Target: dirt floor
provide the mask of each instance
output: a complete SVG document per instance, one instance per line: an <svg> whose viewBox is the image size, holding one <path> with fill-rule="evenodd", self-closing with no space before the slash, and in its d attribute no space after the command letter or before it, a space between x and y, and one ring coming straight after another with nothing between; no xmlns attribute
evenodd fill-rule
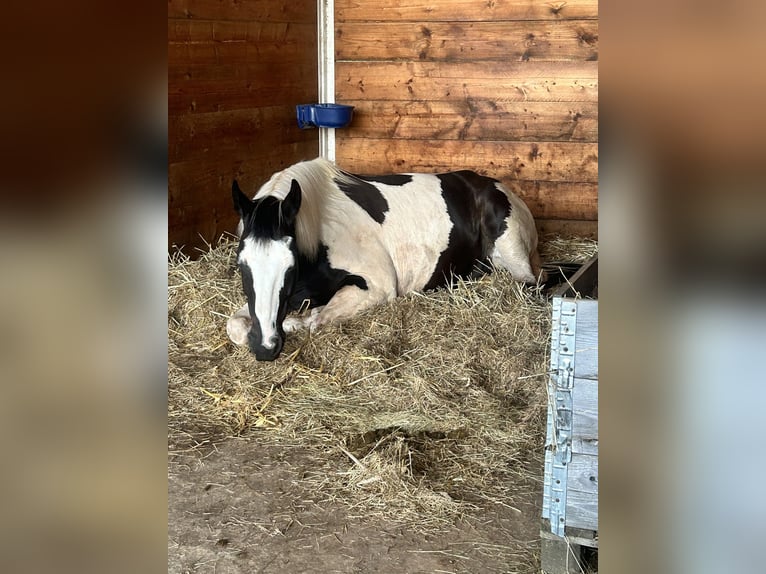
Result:
<svg viewBox="0 0 766 574"><path fill-rule="evenodd" d="M376 516L358 515L344 505L322 499L304 480L308 473L322 472L327 461L318 460L313 452L298 446L263 445L256 435L243 438L231 438L206 450L172 456L169 465L169 528L168 573L375 573L421 573L539 572L539 523L541 494L530 499L530 505L517 508L502 505L482 506L468 513L451 527L431 533L416 532Z"/></svg>

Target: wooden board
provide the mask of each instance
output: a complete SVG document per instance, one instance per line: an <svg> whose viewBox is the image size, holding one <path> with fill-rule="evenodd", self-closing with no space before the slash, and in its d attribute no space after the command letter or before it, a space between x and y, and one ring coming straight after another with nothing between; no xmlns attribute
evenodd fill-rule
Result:
<svg viewBox="0 0 766 574"><path fill-rule="evenodd" d="M519 184L519 194L529 204L541 230L591 235L597 233L598 49L598 5L596 0L577 0L551 3L522 0L479 2L471 0L400 0L394 3L381 0L335 0L336 100L355 106L355 119L349 128L336 131L337 161L348 171L363 173L470 169Z"/></svg>
<svg viewBox="0 0 766 574"><path fill-rule="evenodd" d="M576 379L585 379L598 380L598 300L578 300L576 303L577 307L575 343L574 375Z"/></svg>
<svg viewBox="0 0 766 574"><path fill-rule="evenodd" d="M265 59L274 62L284 62L286 66L292 62L304 60L304 55L307 50L314 52L316 44L316 24L310 23L260 22L201 21L193 20L170 20L168 26L168 60L175 66L201 67L215 65L249 64Z"/></svg>
<svg viewBox="0 0 766 574"><path fill-rule="evenodd" d="M567 491L577 491L586 494L590 494L597 497L598 493L598 457L589 455L573 454L572 459L569 464L567 479ZM568 519L566 525L570 525Z"/></svg>
<svg viewBox="0 0 766 574"><path fill-rule="evenodd" d="M593 298L593 294L597 290L598 276L598 255L597 253L592 256L571 276L567 282L563 283L551 293L551 297L564 297L573 299L582 297Z"/></svg>
<svg viewBox="0 0 766 574"><path fill-rule="evenodd" d="M304 79L316 73L316 62L299 62L286 69L283 73L275 74L275 63L263 62L244 66L232 65L225 65L200 68L176 68L168 71L168 115L199 112L208 112L265 107L270 107L278 103L288 102L294 105L316 101L317 87L315 82L307 83Z"/></svg>
<svg viewBox="0 0 766 574"><path fill-rule="evenodd" d="M168 19L191 19L227 21L246 21L255 22L262 21L295 23L296 22L316 22L316 15L315 2L307 2L303 0L295 0L288 2L273 0L246 1L232 0L168 0Z"/></svg>
<svg viewBox="0 0 766 574"><path fill-rule="evenodd" d="M169 142L169 163L183 161L204 161L214 156L223 157L241 155L245 157L254 156L263 152L265 147L292 143L316 137L311 132L298 130L296 123L294 106L275 106L250 109L208 113L200 113L170 116L168 130L172 137ZM268 134L269 145L264 146L262 136Z"/></svg>
<svg viewBox="0 0 766 574"><path fill-rule="evenodd" d="M595 224L598 214L598 183L533 180L512 180L501 177L501 180L523 199L536 218L547 219L590 220ZM575 230L579 236L586 231ZM596 227L592 226L588 229L592 230Z"/></svg>
<svg viewBox="0 0 766 574"><path fill-rule="evenodd" d="M395 3L388 0L335 0L335 18L341 21L383 19L388 20L433 21L539 20L550 20L598 18L598 0L572 0L551 2L523 0L509 0L478 2L474 0L434 0L427 2L420 0L399 0Z"/></svg>
<svg viewBox="0 0 766 574"><path fill-rule="evenodd" d="M442 172L460 169L471 169L501 179L535 180L569 182L598 182L598 146L594 143L547 142L533 143L479 141L374 139L344 138L337 142L336 152L338 164L345 169L357 173L369 174L399 172Z"/></svg>
<svg viewBox="0 0 766 574"><path fill-rule="evenodd" d="M598 59L598 22L594 20L566 21L492 21L479 22L461 21L439 22L376 21L358 22L340 22L336 27L336 60L466 60L529 61L564 60L581 61Z"/></svg>
<svg viewBox="0 0 766 574"><path fill-rule="evenodd" d="M573 412L574 412L572 430L572 437L580 440L589 442L597 447L598 435L598 381L589 379L575 378L572 394Z"/></svg>
<svg viewBox="0 0 766 574"><path fill-rule="evenodd" d="M539 236L551 234L568 237L585 237L598 239L598 221L592 220L543 219L537 217L535 221Z"/></svg>
<svg viewBox="0 0 766 574"><path fill-rule="evenodd" d="M303 159L315 157L318 151L318 132L299 130L295 119L295 104L317 101L317 50L316 5L314 0L243 2L231 0L168 0L168 99L169 171L168 176L169 244L183 244L192 255L193 248L215 240L222 232L235 230L236 219L230 199L231 179L238 178L245 189L255 189L276 171Z"/></svg>
<svg viewBox="0 0 766 574"><path fill-rule="evenodd" d="M598 94L597 62L426 62L341 62L336 62L336 96L338 101L349 100L457 101L466 100L568 102L596 102Z"/></svg>
<svg viewBox="0 0 766 574"><path fill-rule="evenodd" d="M587 455L573 454L569 467L567 479L566 520L566 526L598 531L598 457Z"/></svg>
<svg viewBox="0 0 766 574"><path fill-rule="evenodd" d="M573 454L582 454L598 456L598 439L587 439L579 437L573 438L572 449Z"/></svg>
<svg viewBox="0 0 766 574"><path fill-rule="evenodd" d="M190 254L193 248L205 245L199 234L209 242L225 231L234 231L237 220L231 201L231 179L235 177L240 181L243 189L253 192L275 172L301 159L316 157L318 150L318 142L315 138L301 142L278 145L267 151L268 140L261 154L247 158L240 156L224 158L220 157L203 162L199 161L177 162L169 166L169 223L168 232L169 244L185 245Z"/></svg>
<svg viewBox="0 0 766 574"><path fill-rule="evenodd" d="M353 124L343 131L343 137L354 138L358 137L400 139L442 139L510 141L561 141L598 142L598 104L594 102L544 102L502 101L490 98L486 99L440 100L426 101L344 100L345 104L355 106Z"/></svg>

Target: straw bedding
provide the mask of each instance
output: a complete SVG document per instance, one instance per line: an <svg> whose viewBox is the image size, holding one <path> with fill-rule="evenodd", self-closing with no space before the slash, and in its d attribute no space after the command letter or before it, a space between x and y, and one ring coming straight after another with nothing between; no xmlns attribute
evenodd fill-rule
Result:
<svg viewBox="0 0 766 574"><path fill-rule="evenodd" d="M236 241L227 236L194 261L177 251L169 258L169 380L168 395L170 451L200 449L228 436L243 435L254 441L301 446L316 453L315 465L305 472L304 480L312 485L318 497L341 502L358 515L377 513L415 529L432 530L452 523L457 517L489 503L511 506L535 496L541 479L546 410L546 376L550 329L550 305L539 290L514 283L503 269L473 282L461 282L453 288L409 295L318 332L289 335L280 359L271 363L257 362L247 349L235 347L227 339L224 322L245 301L234 263ZM597 250L593 240L549 237L540 242L543 261L584 261Z"/></svg>

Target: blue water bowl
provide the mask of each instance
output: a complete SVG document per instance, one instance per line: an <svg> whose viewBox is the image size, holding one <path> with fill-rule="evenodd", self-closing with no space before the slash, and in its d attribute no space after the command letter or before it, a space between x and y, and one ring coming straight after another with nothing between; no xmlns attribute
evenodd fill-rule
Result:
<svg viewBox="0 0 766 574"><path fill-rule="evenodd" d="M324 103L320 104L304 104L296 106L298 127L302 129L307 129L315 127L338 128L347 126L352 121L354 106L338 104Z"/></svg>

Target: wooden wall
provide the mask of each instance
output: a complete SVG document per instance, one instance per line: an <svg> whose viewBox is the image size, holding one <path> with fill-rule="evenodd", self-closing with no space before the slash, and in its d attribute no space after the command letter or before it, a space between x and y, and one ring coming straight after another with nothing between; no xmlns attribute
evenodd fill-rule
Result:
<svg viewBox="0 0 766 574"><path fill-rule="evenodd" d="M274 172L300 160L318 155L318 131L298 129L295 117L295 104L317 102L317 59L316 0L266 0L250 1L228 0L168 0L169 217L169 244L185 245L189 252L204 240L211 241L226 230L233 231L236 221L231 200L231 182L236 176L245 190L252 192Z"/></svg>
<svg viewBox="0 0 766 574"><path fill-rule="evenodd" d="M597 225L598 137L598 9L597 0L569 0L563 3L536 0L335 0L336 36L336 101L356 106L352 127L337 131L337 163L345 169L362 173L401 171L435 171L470 168L515 185L538 220L540 229L595 234Z"/></svg>

